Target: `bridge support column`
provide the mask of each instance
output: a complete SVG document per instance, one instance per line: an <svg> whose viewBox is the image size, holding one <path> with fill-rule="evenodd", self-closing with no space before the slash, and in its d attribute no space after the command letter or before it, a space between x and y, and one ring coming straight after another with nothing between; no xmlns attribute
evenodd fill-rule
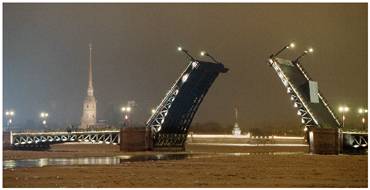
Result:
<svg viewBox="0 0 370 190"><path fill-rule="evenodd" d="M340 150L340 134L338 129L328 128L313 128L309 130L309 149L310 153L317 154L339 154Z"/></svg>
<svg viewBox="0 0 370 190"><path fill-rule="evenodd" d="M3 131L3 149L5 150L10 149L12 148L11 131Z"/></svg>
<svg viewBox="0 0 370 190"><path fill-rule="evenodd" d="M144 127L127 127L120 130L120 150L123 151L145 151L152 150L153 148L153 143L152 134L150 128Z"/></svg>

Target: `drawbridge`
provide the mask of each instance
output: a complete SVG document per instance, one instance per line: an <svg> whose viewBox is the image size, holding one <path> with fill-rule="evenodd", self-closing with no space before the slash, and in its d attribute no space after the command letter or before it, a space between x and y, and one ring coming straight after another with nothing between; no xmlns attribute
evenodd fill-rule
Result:
<svg viewBox="0 0 370 190"><path fill-rule="evenodd" d="M147 121L146 126L152 130L154 148L177 147L181 148L184 147L190 125L193 119L193 118L206 94L214 81L220 73L224 73L228 71L228 69L224 67L224 65L218 62L208 62L196 60L192 58L192 59L180 76L172 86L156 109L153 115Z"/></svg>
<svg viewBox="0 0 370 190"><path fill-rule="evenodd" d="M295 60L290 60L277 57L281 52L294 46L294 44L291 45L288 45L275 54L271 55L268 60L268 63L274 70L286 89L287 93L291 100L293 105L297 110L297 115L301 118L301 122L305 130L325 128L328 129L339 129L342 135L344 147L349 146L356 148L367 147L367 133L342 132L342 125L325 98L318 89L318 83L311 78L302 66L300 59L311 51L314 50L307 50Z"/></svg>

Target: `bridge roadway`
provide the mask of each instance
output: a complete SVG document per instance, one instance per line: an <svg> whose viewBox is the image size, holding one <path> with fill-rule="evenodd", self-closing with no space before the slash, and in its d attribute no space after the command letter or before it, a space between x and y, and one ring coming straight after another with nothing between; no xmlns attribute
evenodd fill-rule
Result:
<svg viewBox="0 0 370 190"><path fill-rule="evenodd" d="M98 144L111 144L116 145L120 143L120 130L106 130L104 131L89 131L67 132L63 131L57 132L43 132L21 133L14 133L10 132L10 142L14 148L28 148L48 146L50 144L62 143L69 142L86 142ZM299 139L303 140L303 137L272 136L260 137L255 137L247 135L233 136L235 135L225 135L203 134L188 134L188 139L191 143L195 139L209 139L216 142L228 142L233 139L237 141L243 140L241 139L262 140L282 139L289 140L294 139L299 140ZM359 149L367 148L368 145L367 134L366 132L342 132L343 146L351 146L352 148Z"/></svg>

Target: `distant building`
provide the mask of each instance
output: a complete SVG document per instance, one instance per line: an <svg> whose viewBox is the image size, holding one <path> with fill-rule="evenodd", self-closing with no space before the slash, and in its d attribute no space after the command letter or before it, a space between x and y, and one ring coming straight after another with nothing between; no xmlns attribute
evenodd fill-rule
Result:
<svg viewBox="0 0 370 190"><path fill-rule="evenodd" d="M232 131L232 134L237 136L241 135L241 129L239 128L238 121L238 111L236 107L235 109L235 122L234 127Z"/></svg>
<svg viewBox="0 0 370 190"><path fill-rule="evenodd" d="M89 44L90 55L89 64L89 78L88 82L87 95L85 98L83 105L83 111L81 119L81 123L80 128L82 129L86 129L92 126L96 125L96 100L93 93L94 92L93 87L92 65L92 46L93 45Z"/></svg>

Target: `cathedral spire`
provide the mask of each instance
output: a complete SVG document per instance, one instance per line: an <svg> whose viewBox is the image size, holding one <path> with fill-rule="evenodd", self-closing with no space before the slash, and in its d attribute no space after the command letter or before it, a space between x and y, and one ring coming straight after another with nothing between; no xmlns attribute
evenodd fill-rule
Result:
<svg viewBox="0 0 370 190"><path fill-rule="evenodd" d="M88 96L93 96L93 83L92 68L92 45L93 44L89 43L89 76L88 87L88 91L87 89Z"/></svg>

